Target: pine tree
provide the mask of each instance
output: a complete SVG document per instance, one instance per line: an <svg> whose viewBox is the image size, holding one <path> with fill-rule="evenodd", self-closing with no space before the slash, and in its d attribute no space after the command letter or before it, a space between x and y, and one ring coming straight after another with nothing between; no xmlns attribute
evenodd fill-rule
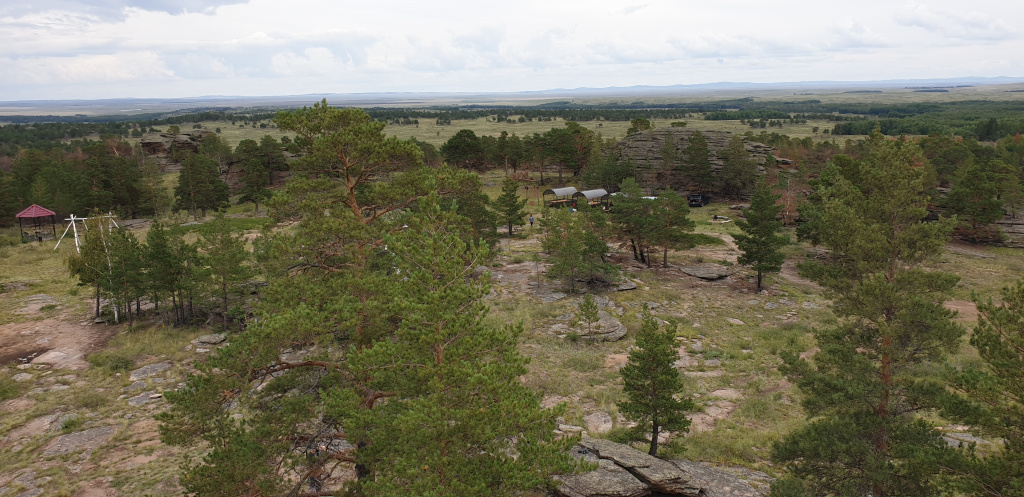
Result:
<svg viewBox="0 0 1024 497"><path fill-rule="evenodd" d="M94 227L80 234L81 242L78 252L68 258L66 262L70 275L79 279L79 285L91 285L95 287L95 317L99 318L101 314L101 294L110 268L108 260L106 247L97 221Z"/></svg>
<svg viewBox="0 0 1024 497"><path fill-rule="evenodd" d="M1003 203L999 196L999 186L986 169L974 164L969 164L958 169L955 175L955 181L946 199L948 209L962 219L959 235L975 243L984 240L999 240L999 230L990 225L1003 217Z"/></svg>
<svg viewBox="0 0 1024 497"><path fill-rule="evenodd" d="M597 324L600 319L599 312L599 307L591 294L587 293L578 307L578 312L576 316L576 322L585 327L585 334L588 336L592 335L594 330L601 327Z"/></svg>
<svg viewBox="0 0 1024 497"><path fill-rule="evenodd" d="M685 177L691 182L696 184L698 191L707 191L713 186L714 180L710 159L710 151L705 137L698 131L694 131L689 140L689 144L683 151L686 169Z"/></svg>
<svg viewBox="0 0 1024 497"><path fill-rule="evenodd" d="M221 180L217 162L198 154L188 154L182 163L178 184L174 191L176 199L174 207L176 211L185 210L189 211L197 222L201 215L205 218L207 210L219 210L227 206L230 195L230 191L227 185Z"/></svg>
<svg viewBox="0 0 1024 497"><path fill-rule="evenodd" d="M719 176L720 187L723 193L738 196L756 181L757 163L750 157L750 153L746 150L743 137L736 135L731 137L727 145L721 152L724 163Z"/></svg>
<svg viewBox="0 0 1024 497"><path fill-rule="evenodd" d="M135 317L139 310L139 299L145 294L144 255L144 248L131 231L121 229L108 231L107 245L110 259L109 286L108 291L111 296L112 305L119 311L115 315L115 320L119 320L119 314L127 317L129 326L133 325ZM132 311L132 303L136 304L136 312Z"/></svg>
<svg viewBox="0 0 1024 497"><path fill-rule="evenodd" d="M632 178L626 178L619 186L621 194L616 196L614 207L609 214L619 238L629 241L633 251L634 259L650 267L650 235L658 228L654 213L656 205L654 200L645 198L639 184Z"/></svg>
<svg viewBox="0 0 1024 497"><path fill-rule="evenodd" d="M162 439L171 444L203 447L204 456L185 465L180 481L187 491L199 495L281 495L338 483L344 471L354 466L358 479L352 490L365 494L504 495L544 481L546 468L560 466L562 445L548 443L558 413L537 408L538 398L519 383L523 358L516 351L517 328L484 327L479 296L487 293L485 282L466 278L487 251L466 242L472 223L449 207L454 194L476 195L482 192L463 190L475 176L443 165L435 169L423 166L417 145L384 134L384 125L358 109L333 108L324 101L310 108L279 112L275 120L279 128L296 133L302 156L292 164L295 174L274 202L282 216L299 220L294 229L265 235L260 258L281 271L274 271L255 312L258 318L196 369L184 388L166 394L171 409L159 415Z"/></svg>
<svg viewBox="0 0 1024 497"><path fill-rule="evenodd" d="M891 141L876 133L868 141L868 156L861 162L856 182L850 181L831 163L823 172L817 190L821 231L813 235L831 252L829 261L801 263L800 273L826 287L831 292L838 324L814 330L819 349L811 362L784 353L784 373L801 388L809 423L773 446L772 459L789 470L790 476L773 483L773 495L900 496L937 495L937 478L947 449L939 431L923 416L935 411L946 389L943 382L923 372L958 347L964 330L951 320L953 314L942 306L957 281L957 277L921 266L939 253L951 234L951 221L924 222L930 198L925 193L925 163L916 144Z"/></svg>
<svg viewBox="0 0 1024 497"><path fill-rule="evenodd" d="M544 230L542 241L542 249L549 254L550 266L547 271L548 276L562 280L564 287L570 292L576 292L578 280L608 275L612 270L604 261L603 256L607 251L607 245L592 231L585 229L585 220L581 212L573 213L565 209L549 209L541 221L541 226Z"/></svg>
<svg viewBox="0 0 1024 497"><path fill-rule="evenodd" d="M204 253L203 262L208 266L213 285L216 289L214 293L223 302L222 313L223 328L227 330L230 310L229 299L230 295L245 295L245 289L239 286L248 282L254 274L249 264L252 255L246 250L244 241L232 233L226 220L223 215L219 215L209 226L210 230L201 234L198 244Z"/></svg>
<svg viewBox="0 0 1024 497"><path fill-rule="evenodd" d="M282 144L268 134L260 139L259 147L259 151L262 157L262 164L267 171L274 171L287 170L287 163L282 150Z"/></svg>
<svg viewBox="0 0 1024 497"><path fill-rule="evenodd" d="M508 226L508 233L511 238L513 232L513 225L518 224L523 224L527 213L523 210L528 200L519 198L518 191L518 181L510 177L506 177L503 183L502 192L495 200L493 204L495 210L497 211L502 224Z"/></svg>
<svg viewBox="0 0 1024 497"><path fill-rule="evenodd" d="M695 242L690 233L695 228L695 223L688 218L689 210L688 201L672 189L667 188L659 192L654 204L652 228L648 236L652 245L661 246L663 251L663 267L668 267L667 256L669 248L678 249L692 248Z"/></svg>
<svg viewBox="0 0 1024 497"><path fill-rule="evenodd" d="M350 373L361 379L368 370L374 372L361 387L367 391L388 392L389 401L370 409L359 409L360 396L351 396L327 407L345 419L346 435L363 443L356 459L374 472L373 478L364 480L361 490L368 496L413 495L464 496L518 495L519 491L541 486L550 472L571 470L569 461L561 451L573 442L555 441L553 433L559 412L540 408L538 396L520 382L526 360L515 347L522 325L490 326L482 323L488 309L481 299L490 291L486 282L466 278L487 256L487 246L467 246L459 236L455 214L440 210L436 198L426 199L422 214L409 220L409 228L387 241L402 278L395 280L401 318L394 339L379 342Z"/></svg>
<svg viewBox="0 0 1024 497"><path fill-rule="evenodd" d="M257 160L250 160L243 163L243 186L239 193L242 194L238 202L252 202L254 205L254 210L258 212L259 202L268 200L271 196L271 192L267 187L270 181L269 171Z"/></svg>
<svg viewBox="0 0 1024 497"><path fill-rule="evenodd" d="M679 358L675 340L675 326L665 324L664 330L659 330L658 324L645 303L641 312L641 329L637 335L636 346L630 351L627 364L622 368L621 373L624 382L623 389L628 399L617 405L626 418L637 423L637 431L650 435L650 455L657 456L659 434L664 430L687 431L690 423L685 414L696 407L690 398L676 399L684 388L679 372L673 365Z"/></svg>
<svg viewBox="0 0 1024 497"><path fill-rule="evenodd" d="M153 223L147 234L144 259L145 263L146 286L150 295L150 299L154 304L155 308L159 311L160 303L173 292L174 287L175 273L178 264L173 258L173 254L167 229L157 219Z"/></svg>
<svg viewBox="0 0 1024 497"><path fill-rule="evenodd" d="M971 337L971 342L984 362L984 367L969 366L961 371L950 370L950 384L958 391L948 402L944 413L947 417L969 425L988 438L1000 440L1001 450L991 451L984 457L977 457L972 448L966 450L958 461L960 489L969 495L1024 496L1024 353L1024 280L1019 280L1015 285L1002 289L1000 304L994 304L992 299L983 300L977 296L973 297L979 309L978 323Z"/></svg>
<svg viewBox="0 0 1024 497"><path fill-rule="evenodd" d="M780 272L785 258L780 249L789 243L788 237L778 235L783 223L776 218L781 209L775 202L782 196L772 194L771 189L763 179L758 183L749 209L745 211L746 220L737 220L736 224L743 233L734 236L737 246L743 253L737 261L741 264L749 266L757 272L757 292L762 290L763 273L775 273Z"/></svg>

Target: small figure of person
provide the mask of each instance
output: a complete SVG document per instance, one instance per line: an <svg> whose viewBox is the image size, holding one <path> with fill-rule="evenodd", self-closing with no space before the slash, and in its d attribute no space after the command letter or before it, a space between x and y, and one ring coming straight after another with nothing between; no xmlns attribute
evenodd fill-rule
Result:
<svg viewBox="0 0 1024 497"><path fill-rule="evenodd" d="M529 216L529 222L532 229L534 225L534 217L531 212L531 214Z"/></svg>

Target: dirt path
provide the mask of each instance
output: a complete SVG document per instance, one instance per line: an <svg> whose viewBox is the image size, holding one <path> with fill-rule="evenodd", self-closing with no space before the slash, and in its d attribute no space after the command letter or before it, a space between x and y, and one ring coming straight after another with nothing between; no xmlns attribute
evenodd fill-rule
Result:
<svg viewBox="0 0 1024 497"><path fill-rule="evenodd" d="M824 289L820 285L810 280L804 278L799 275L797 270L796 261L788 258L783 265L780 274L781 277L793 283L809 286L819 291Z"/></svg>
<svg viewBox="0 0 1024 497"><path fill-rule="evenodd" d="M957 300L949 300L944 303L944 307L958 312L957 320L964 322L966 324L972 325L976 323L979 315L977 307L975 303L971 301Z"/></svg>
<svg viewBox="0 0 1024 497"><path fill-rule="evenodd" d="M22 364L28 362L35 364L48 364L55 368L64 369L84 369L88 367L85 356L103 346L115 332L116 328L103 325L86 325L69 322L67 317L51 318L29 322L0 325L0 364Z"/></svg>
<svg viewBox="0 0 1024 497"><path fill-rule="evenodd" d="M720 233L707 233L708 235L717 237L724 241L726 246L716 245L707 245L695 247L691 252L698 254L706 260L712 260L727 261L733 263L737 263L740 252L732 236L728 234Z"/></svg>

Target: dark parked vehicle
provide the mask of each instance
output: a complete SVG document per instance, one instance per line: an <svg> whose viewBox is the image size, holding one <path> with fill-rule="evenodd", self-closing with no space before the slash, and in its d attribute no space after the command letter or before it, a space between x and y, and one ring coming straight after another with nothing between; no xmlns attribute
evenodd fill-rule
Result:
<svg viewBox="0 0 1024 497"><path fill-rule="evenodd" d="M690 194L688 197L688 203L690 207L701 207L706 205L711 202L711 198L709 195L701 194Z"/></svg>

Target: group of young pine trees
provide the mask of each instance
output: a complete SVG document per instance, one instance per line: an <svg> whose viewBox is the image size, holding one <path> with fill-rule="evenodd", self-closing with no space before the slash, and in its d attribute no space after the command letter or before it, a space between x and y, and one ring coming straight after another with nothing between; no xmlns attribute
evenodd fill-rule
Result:
<svg viewBox="0 0 1024 497"><path fill-rule="evenodd" d="M239 303L249 292L248 284L254 273L250 263L251 253L245 249L244 241L232 233L226 219L219 217L201 232L196 243L186 243L180 230L168 229L155 220L143 243L131 230L118 228L107 218L95 218L82 233L80 251L66 261L72 276L77 277L81 285L95 288L96 316L101 317L104 299L111 319L117 322L126 321L131 326L149 305L164 320L178 325L191 322L213 310L221 313L223 328L228 328L232 302Z"/></svg>

